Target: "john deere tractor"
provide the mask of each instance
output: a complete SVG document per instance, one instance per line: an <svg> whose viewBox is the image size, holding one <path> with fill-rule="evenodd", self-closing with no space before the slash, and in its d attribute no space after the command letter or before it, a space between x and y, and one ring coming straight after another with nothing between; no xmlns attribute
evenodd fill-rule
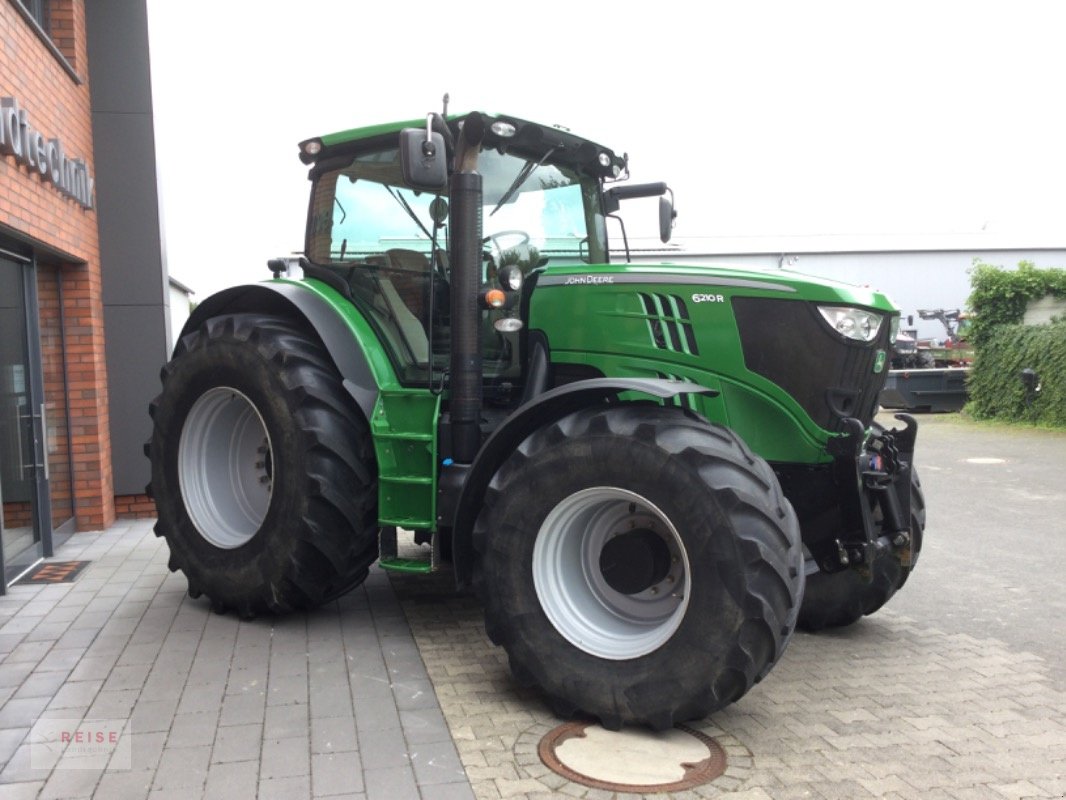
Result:
<svg viewBox="0 0 1066 800"><path fill-rule="evenodd" d="M925 506L912 463L917 426L902 414L898 431L873 422L899 313L881 293L793 274L611 261L613 252L629 252L619 207L631 198L658 197L661 235L668 240L675 212L666 184L628 184L627 158L559 127L473 112L357 129L304 141L299 150L312 182L303 255L270 261L273 279L223 290L197 306L162 374L163 391L152 404L151 485L172 568L186 573L190 595L245 617L318 607L361 584L372 564L412 571L449 563L459 588L476 592L483 602L488 636L506 649L516 681L537 686L559 714L592 714L610 729L633 723L660 729L705 715L743 696L781 657L795 629L847 625L882 606L907 579L921 546ZM396 530L411 531L429 557L423 566L397 557Z"/></svg>

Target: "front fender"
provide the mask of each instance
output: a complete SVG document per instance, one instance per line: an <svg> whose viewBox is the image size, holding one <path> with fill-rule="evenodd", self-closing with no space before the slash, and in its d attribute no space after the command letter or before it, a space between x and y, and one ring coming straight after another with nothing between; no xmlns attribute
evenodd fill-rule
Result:
<svg viewBox="0 0 1066 800"><path fill-rule="evenodd" d="M471 466L453 465L441 471L438 505L438 524L452 527L452 555L457 585L463 587L471 583L473 556L471 534L482 505L485 492L493 476L507 458L533 432L583 408L613 402L624 392L638 392L663 400L690 393L717 395L717 391L692 382L658 379L608 377L573 382L542 393L513 411L483 444Z"/></svg>
<svg viewBox="0 0 1066 800"><path fill-rule="evenodd" d="M272 281L232 287L210 296L196 307L183 327L181 337L195 330L208 318L229 313L249 312L272 313L302 320L316 332L343 378L343 385L353 397L367 419L371 419L378 392L378 383L361 346L353 338L352 332L342 317L322 296L295 283Z"/></svg>

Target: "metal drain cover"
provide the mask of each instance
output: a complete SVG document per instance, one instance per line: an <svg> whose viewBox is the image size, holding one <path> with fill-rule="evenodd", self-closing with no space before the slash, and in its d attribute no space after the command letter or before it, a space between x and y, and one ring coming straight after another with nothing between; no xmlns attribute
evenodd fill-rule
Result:
<svg viewBox="0 0 1066 800"><path fill-rule="evenodd" d="M660 733L642 729L626 729L616 732L608 731L592 722L570 722L555 728L541 739L538 751L542 762L555 772L573 782L601 790L631 793L652 793L682 791L710 782L722 775L726 769L726 753L711 737L683 725Z"/></svg>

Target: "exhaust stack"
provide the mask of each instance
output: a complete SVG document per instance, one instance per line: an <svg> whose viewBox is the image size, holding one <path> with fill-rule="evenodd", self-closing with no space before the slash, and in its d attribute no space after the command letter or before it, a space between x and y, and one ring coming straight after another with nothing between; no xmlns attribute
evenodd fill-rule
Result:
<svg viewBox="0 0 1066 800"><path fill-rule="evenodd" d="M478 150L485 131L481 115L471 114L463 123L455 157L456 168L450 181L451 281L450 294L452 329L452 350L450 356L450 406L453 458L459 464L471 464L481 446L482 370L482 356L478 294L481 282L482 248L482 177L477 170Z"/></svg>

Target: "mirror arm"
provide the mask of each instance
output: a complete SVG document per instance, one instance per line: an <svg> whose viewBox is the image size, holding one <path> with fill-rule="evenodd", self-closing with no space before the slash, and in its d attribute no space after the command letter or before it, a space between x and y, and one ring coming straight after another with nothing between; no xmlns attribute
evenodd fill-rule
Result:
<svg viewBox="0 0 1066 800"><path fill-rule="evenodd" d="M631 257L627 234L624 221L621 217L612 213L605 215L618 221L621 230L624 247L626 258L626 263L631 263Z"/></svg>
<svg viewBox="0 0 1066 800"><path fill-rule="evenodd" d="M671 191L665 182L656 182L652 183L629 185L615 185L603 193L604 208L606 214L613 214L619 210L621 200L661 196Z"/></svg>
<svg viewBox="0 0 1066 800"><path fill-rule="evenodd" d="M449 156L454 155L455 149L455 140L451 130L442 114L433 113L429 115L432 120L431 124L433 132L439 133L443 137Z"/></svg>

